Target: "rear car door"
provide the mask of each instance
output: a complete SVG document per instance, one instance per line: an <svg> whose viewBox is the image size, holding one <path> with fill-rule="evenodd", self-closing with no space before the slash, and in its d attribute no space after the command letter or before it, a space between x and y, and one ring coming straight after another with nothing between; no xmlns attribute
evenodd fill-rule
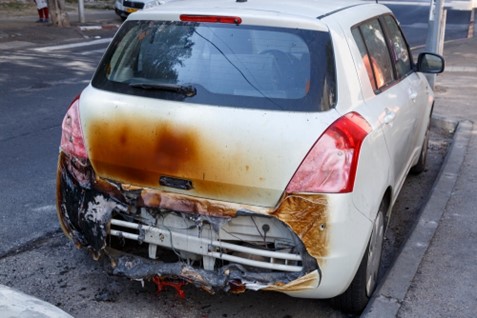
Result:
<svg viewBox="0 0 477 318"><path fill-rule="evenodd" d="M409 97L409 106L414 114L411 134L408 141L410 148L411 156L415 156L419 151L423 139L429 123L431 113L432 101L432 93L427 81L422 74L415 72L410 64L412 56L403 34L396 21L391 15L386 15L381 18L384 25L391 54L392 62L394 64L397 78Z"/></svg>

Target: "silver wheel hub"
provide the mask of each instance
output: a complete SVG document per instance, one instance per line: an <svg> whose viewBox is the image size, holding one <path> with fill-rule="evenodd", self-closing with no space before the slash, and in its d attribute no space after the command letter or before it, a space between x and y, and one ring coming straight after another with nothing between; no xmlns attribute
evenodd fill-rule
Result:
<svg viewBox="0 0 477 318"><path fill-rule="evenodd" d="M370 297L376 285L380 262L381 257L384 234L384 217L383 212L381 208L376 217L373 228L370 241L368 250L368 254L366 276L366 292L368 297Z"/></svg>

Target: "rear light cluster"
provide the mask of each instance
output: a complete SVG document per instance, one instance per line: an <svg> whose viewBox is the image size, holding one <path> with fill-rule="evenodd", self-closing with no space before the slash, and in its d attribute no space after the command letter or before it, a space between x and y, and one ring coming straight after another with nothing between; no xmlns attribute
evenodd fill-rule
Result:
<svg viewBox="0 0 477 318"><path fill-rule="evenodd" d="M78 158L82 158L87 159L87 154L86 149L84 144L84 140L81 125L79 111L79 97L77 97L72 103L69 107L67 112L63 120L62 127L61 145L60 146L63 152Z"/></svg>
<svg viewBox="0 0 477 318"><path fill-rule="evenodd" d="M367 121L357 113L352 112L341 117L330 126L326 130L317 141L300 166L291 180L286 190L287 193L307 192L336 193L347 193L353 190L360 149L363 141L370 131L371 127Z"/></svg>

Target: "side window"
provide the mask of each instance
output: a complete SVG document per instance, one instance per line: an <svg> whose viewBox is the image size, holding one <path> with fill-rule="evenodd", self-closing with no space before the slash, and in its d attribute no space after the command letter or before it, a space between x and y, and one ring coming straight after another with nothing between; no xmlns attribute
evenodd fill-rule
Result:
<svg viewBox="0 0 477 318"><path fill-rule="evenodd" d="M357 45L359 50L361 54L361 57L366 68L367 73L371 84L372 84L373 90L377 90L377 86L373 70L372 69L370 58L365 44L364 43L361 33L358 27L352 29L352 33Z"/></svg>
<svg viewBox="0 0 477 318"><path fill-rule="evenodd" d="M392 64L384 34L378 19L373 19L362 24L352 30L354 38L357 43L369 76L374 90L378 90L392 82L394 80Z"/></svg>
<svg viewBox="0 0 477 318"><path fill-rule="evenodd" d="M396 21L391 15L385 15L384 18L384 22L386 26L388 33L388 39L390 43L391 55L396 68L397 77L401 78L411 72L412 68L411 60L409 50L406 42L399 27L398 26Z"/></svg>

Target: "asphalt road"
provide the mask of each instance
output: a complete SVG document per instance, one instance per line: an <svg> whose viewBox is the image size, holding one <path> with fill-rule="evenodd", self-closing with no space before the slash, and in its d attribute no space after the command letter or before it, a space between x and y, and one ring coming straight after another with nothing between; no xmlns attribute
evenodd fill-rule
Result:
<svg viewBox="0 0 477 318"><path fill-rule="evenodd" d="M2 228L0 235L0 255L5 253L58 228L55 212L55 168L61 131L60 127L63 116L70 102L88 82L96 64L96 58L71 55L60 55L53 53L37 53L33 51L24 53L7 54L0 57L2 71L0 75L1 84L0 149L1 158L0 179L1 194L0 217Z"/></svg>
<svg viewBox="0 0 477 318"><path fill-rule="evenodd" d="M429 14L429 7L425 6L404 4L386 4L393 12L400 23L403 31L411 47L417 47L425 44L426 42L428 24ZM466 38L469 26L471 12L469 11L454 10L450 9L447 12L447 19L445 37L445 41L462 38Z"/></svg>

